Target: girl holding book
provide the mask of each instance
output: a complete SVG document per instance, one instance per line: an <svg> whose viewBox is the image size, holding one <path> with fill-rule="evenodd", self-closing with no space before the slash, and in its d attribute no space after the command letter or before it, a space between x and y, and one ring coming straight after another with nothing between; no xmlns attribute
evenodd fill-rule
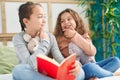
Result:
<svg viewBox="0 0 120 80"><path fill-rule="evenodd" d="M39 54L42 54L48 56L50 52L51 54L56 61L60 63L60 62L64 60L64 58L61 54L60 52L55 38L54 35L48 32L44 31L45 23L46 25L46 20L45 13L42 6L39 3L27 2L23 4L19 7L19 23L20 21L22 31L16 34L13 38L13 42L16 52L20 65L19 63L13 70L13 79L16 80L52 80L54 79L41 73L37 72L36 60L36 56ZM74 68L68 72L70 72L70 75L74 75L76 76L76 80L83 80L84 78L84 73L81 67L80 66L78 61L77 60L73 66ZM26 39L31 38L35 38L37 36L40 40L38 41L38 45L36 49L33 49L34 46L31 47L32 51L32 54L29 50L27 44L28 46L28 41L27 43ZM26 38L25 39L24 35L27 34L30 36ZM33 44L32 42L31 44ZM49 68L49 65L48 66Z"/></svg>
<svg viewBox="0 0 120 80"><path fill-rule="evenodd" d="M96 80L98 78L102 78L104 77L118 75L117 73L113 73L120 67L120 60L116 57L109 58L105 60L98 62L95 61L96 48L95 47L92 43L92 39L91 41L89 34L89 29L87 25L85 25L85 24L81 17L78 13L71 9L65 9L65 10L61 12L58 16L55 29L54 34L57 40L58 45L61 52L64 57L67 57L73 53L75 53L77 54L77 58L83 66L83 68L85 72L85 79L88 80Z"/></svg>

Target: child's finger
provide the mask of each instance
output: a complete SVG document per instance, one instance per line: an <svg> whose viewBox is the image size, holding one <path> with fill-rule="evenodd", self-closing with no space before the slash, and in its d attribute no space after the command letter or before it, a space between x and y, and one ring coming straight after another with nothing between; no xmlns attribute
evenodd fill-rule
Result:
<svg viewBox="0 0 120 80"><path fill-rule="evenodd" d="M37 32L36 36L39 36L40 34L40 32Z"/></svg>
<svg viewBox="0 0 120 80"><path fill-rule="evenodd" d="M44 28L43 27L39 29L39 33L41 34L41 32L44 32Z"/></svg>
<svg viewBox="0 0 120 80"><path fill-rule="evenodd" d="M76 69L75 68L71 70L69 70L69 75L76 75Z"/></svg>
<svg viewBox="0 0 120 80"><path fill-rule="evenodd" d="M63 29L63 32L67 31L69 29Z"/></svg>

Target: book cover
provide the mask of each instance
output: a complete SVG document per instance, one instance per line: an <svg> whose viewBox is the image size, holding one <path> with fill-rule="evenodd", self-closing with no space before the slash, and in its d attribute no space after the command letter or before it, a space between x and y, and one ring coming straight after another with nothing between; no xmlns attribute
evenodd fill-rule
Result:
<svg viewBox="0 0 120 80"><path fill-rule="evenodd" d="M73 54L63 60L60 64L55 61L55 60L48 57L44 55L40 54L37 56L37 68L38 72L42 73L46 75L56 79L57 80L75 80L75 76L69 75L69 70L72 69L71 65L74 64L74 63L76 59L76 54Z"/></svg>

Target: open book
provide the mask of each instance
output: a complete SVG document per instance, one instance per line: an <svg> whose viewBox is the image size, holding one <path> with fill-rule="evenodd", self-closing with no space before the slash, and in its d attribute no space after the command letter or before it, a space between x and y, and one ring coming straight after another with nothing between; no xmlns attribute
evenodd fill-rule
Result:
<svg viewBox="0 0 120 80"><path fill-rule="evenodd" d="M57 80L75 80L75 76L71 75L69 75L69 70L72 69L72 66L70 65L74 64L74 63L76 59L76 54L72 54L68 57L63 60L60 64L55 61L55 60L48 57L44 55L40 54L37 56L37 66L38 72L42 73L46 75L56 79Z"/></svg>

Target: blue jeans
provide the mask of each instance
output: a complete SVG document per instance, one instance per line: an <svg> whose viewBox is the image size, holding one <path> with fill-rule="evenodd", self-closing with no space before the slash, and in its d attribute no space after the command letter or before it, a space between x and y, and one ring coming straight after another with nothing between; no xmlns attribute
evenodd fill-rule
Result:
<svg viewBox="0 0 120 80"><path fill-rule="evenodd" d="M16 80L56 80L52 78L44 75L35 71L32 67L27 64L20 64L18 65L14 68L12 73L13 75L13 79ZM76 80L84 80L85 76L83 69L81 67L81 71L80 74L77 75Z"/></svg>
<svg viewBox="0 0 120 80"><path fill-rule="evenodd" d="M87 80L92 77L96 77L101 78L111 76L113 76L113 72L115 72L120 66L120 61L118 57L112 57L98 62L96 63L88 63L83 66L83 67L85 74L85 80Z"/></svg>

